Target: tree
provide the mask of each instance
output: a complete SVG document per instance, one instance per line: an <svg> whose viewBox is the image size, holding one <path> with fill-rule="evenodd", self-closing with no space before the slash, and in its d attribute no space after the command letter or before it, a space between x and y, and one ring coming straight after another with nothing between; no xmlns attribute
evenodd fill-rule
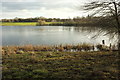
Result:
<svg viewBox="0 0 120 80"><path fill-rule="evenodd" d="M120 15L120 0L106 0L108 1L104 0L98 0L100 1L95 1L88 3L83 6L84 8L84 10L89 11L91 11L92 15L90 16L93 16L97 14L100 16L104 17L109 16L108 19L115 20L116 23L114 24L117 24L113 26L112 24L112 26L117 29L116 33L118 34L118 48L120 52L120 36L119 38L120 32L120 19L119 21ZM110 33L109 31L108 33Z"/></svg>

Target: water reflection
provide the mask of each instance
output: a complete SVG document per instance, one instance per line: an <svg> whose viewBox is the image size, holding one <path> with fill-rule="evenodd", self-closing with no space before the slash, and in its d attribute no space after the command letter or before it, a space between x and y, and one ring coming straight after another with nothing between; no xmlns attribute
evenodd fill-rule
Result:
<svg viewBox="0 0 120 80"><path fill-rule="evenodd" d="M111 40L108 39L111 38L107 35L103 36L106 32L107 34L107 30L101 30L101 28L93 27L73 27L75 26L71 27L67 26L68 27L62 26L3 26L2 29L2 41L3 45L25 45L29 44L36 45L48 45L65 44L75 44L86 43L97 44L102 43L100 42L104 39L106 41L106 45L109 45L110 43L114 44L115 43L115 39ZM99 36L95 38L91 38L95 35L98 34L99 32Z"/></svg>

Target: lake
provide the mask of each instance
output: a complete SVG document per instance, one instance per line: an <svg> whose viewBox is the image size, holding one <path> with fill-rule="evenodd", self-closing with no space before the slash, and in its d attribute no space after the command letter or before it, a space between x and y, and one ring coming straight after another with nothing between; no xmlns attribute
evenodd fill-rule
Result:
<svg viewBox="0 0 120 80"><path fill-rule="evenodd" d="M35 45L51 45L68 44L80 44L84 43L97 44L101 44L102 40L105 40L106 45L110 45L108 44L116 42L113 40L109 40L109 36L107 35L104 36L104 33L105 35L106 31L101 31L100 33L100 30L102 29L95 27L74 27L74 26L72 27L66 26L67 27L63 26L2 26L2 28L0 28L0 34L2 31L2 35L0 35L1 38L2 36L2 44L0 44L4 46L9 45L26 45L30 44ZM96 35L99 31L100 35L99 33L99 37L93 38L92 37Z"/></svg>

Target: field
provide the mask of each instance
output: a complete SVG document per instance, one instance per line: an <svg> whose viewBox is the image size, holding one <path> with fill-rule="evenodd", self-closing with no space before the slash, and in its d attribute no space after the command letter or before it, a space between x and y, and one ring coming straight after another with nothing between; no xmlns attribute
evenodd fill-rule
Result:
<svg viewBox="0 0 120 80"><path fill-rule="evenodd" d="M3 80L67 80L71 79L78 80L117 80L119 71L118 68L118 62L120 61L117 56L118 56L118 52L106 51L102 51L80 52L73 52L49 51L27 51L19 54L20 53L14 54L3 54Z"/></svg>
<svg viewBox="0 0 120 80"><path fill-rule="evenodd" d="M35 26L36 24L36 22L2 22L4 23L0 23L0 25L5 26Z"/></svg>
<svg viewBox="0 0 120 80"><path fill-rule="evenodd" d="M0 23L1 26L36 26L37 22L2 22L4 23ZM53 24L61 23L63 22L45 22L46 25Z"/></svg>

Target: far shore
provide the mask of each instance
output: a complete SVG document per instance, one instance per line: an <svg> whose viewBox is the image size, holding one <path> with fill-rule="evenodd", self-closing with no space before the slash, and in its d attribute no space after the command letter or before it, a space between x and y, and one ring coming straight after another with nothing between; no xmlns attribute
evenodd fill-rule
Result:
<svg viewBox="0 0 120 80"><path fill-rule="evenodd" d="M38 22L0 22L0 26L96 26L96 24L92 23L82 22L46 22L43 24L38 24ZM101 26L99 25L97 23L97 26Z"/></svg>
<svg viewBox="0 0 120 80"><path fill-rule="evenodd" d="M3 26L36 26L36 23L38 22L1 22L0 25Z"/></svg>

